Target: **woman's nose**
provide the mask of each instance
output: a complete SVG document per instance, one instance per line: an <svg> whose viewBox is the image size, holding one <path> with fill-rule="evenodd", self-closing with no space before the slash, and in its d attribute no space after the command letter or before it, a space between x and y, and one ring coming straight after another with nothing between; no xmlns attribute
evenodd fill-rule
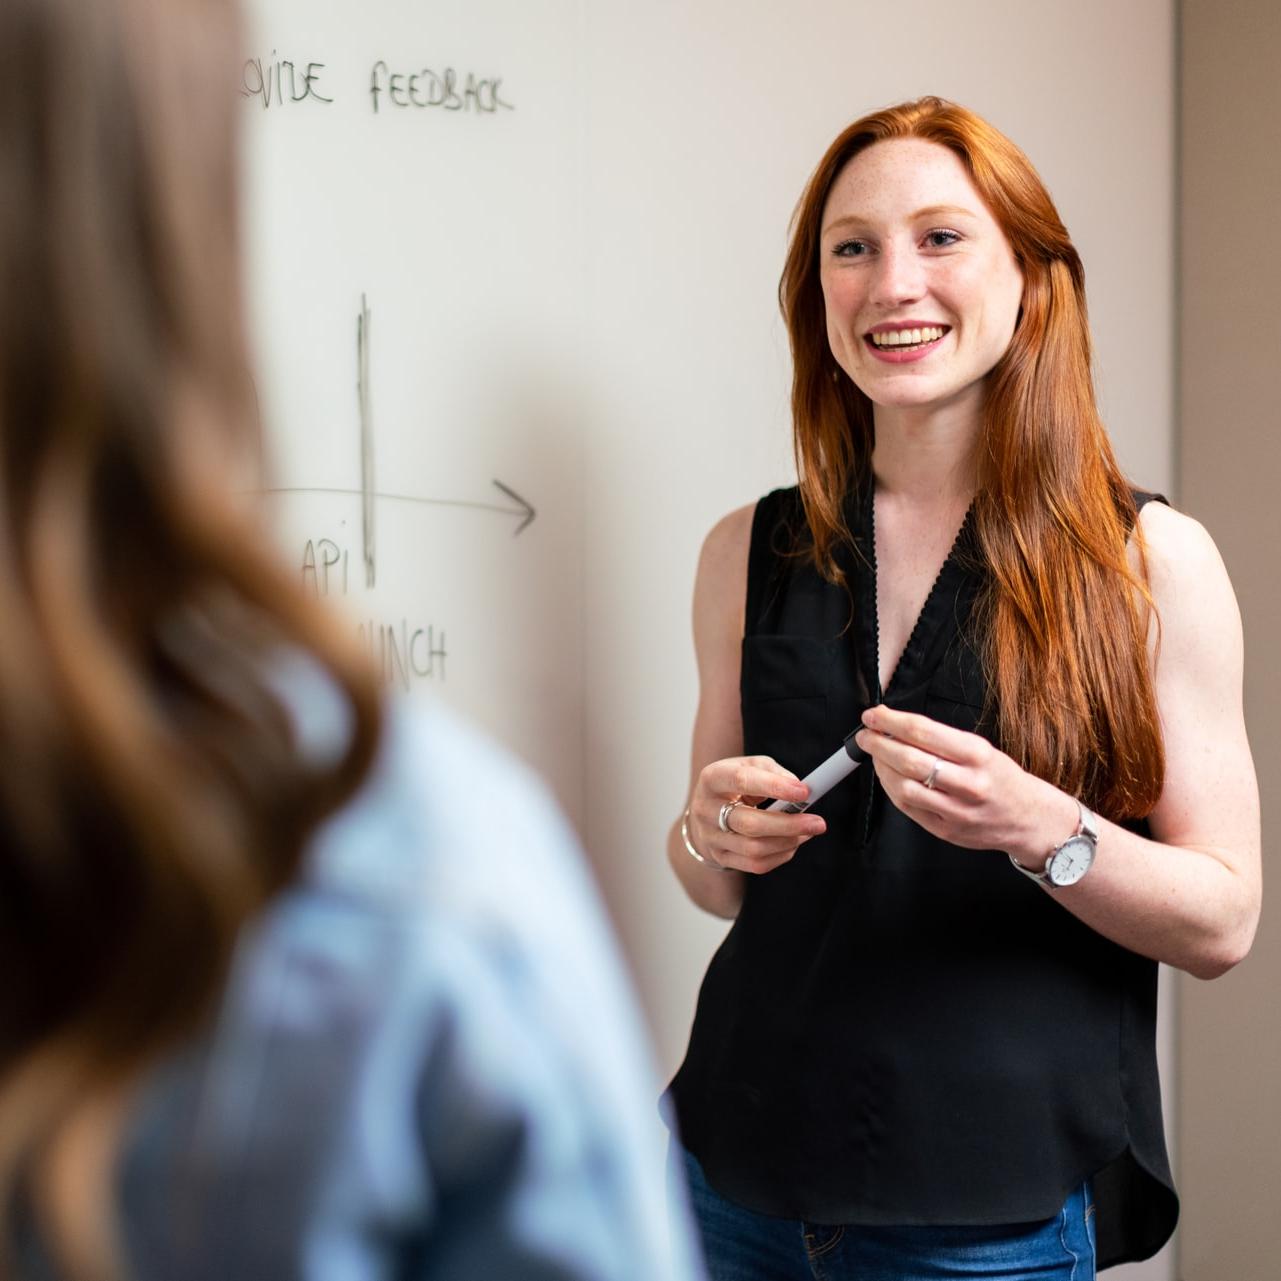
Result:
<svg viewBox="0 0 1281 1281"><path fill-rule="evenodd" d="M886 244L880 255L872 286L872 301L882 306L893 306L918 300L925 291L925 276L919 257L912 248Z"/></svg>

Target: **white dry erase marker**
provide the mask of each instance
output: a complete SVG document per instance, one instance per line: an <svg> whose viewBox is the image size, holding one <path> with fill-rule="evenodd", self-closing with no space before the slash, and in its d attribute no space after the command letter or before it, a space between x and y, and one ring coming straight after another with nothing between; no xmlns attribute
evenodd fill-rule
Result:
<svg viewBox="0 0 1281 1281"><path fill-rule="evenodd" d="M807 800L801 803L775 800L761 808L767 810L777 810L787 813L798 813L805 812L837 784L859 767L870 756L855 741L858 728L845 738L841 747L802 780L811 790Z"/></svg>

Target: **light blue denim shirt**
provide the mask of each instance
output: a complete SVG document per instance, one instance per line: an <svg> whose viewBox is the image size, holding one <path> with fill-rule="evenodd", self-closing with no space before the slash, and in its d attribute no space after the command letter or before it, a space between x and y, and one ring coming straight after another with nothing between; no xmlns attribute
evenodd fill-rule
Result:
<svg viewBox="0 0 1281 1281"><path fill-rule="evenodd" d="M686 1223L669 1225L654 1076L636 1008L597 898L570 833L542 787L527 772L441 710L391 712L378 765L357 799L323 828L298 883L278 899L242 944L216 1026L205 1040L158 1070L139 1098L121 1167L121 1216L133 1275L140 1281L462 1281L664 1281L702 1277ZM327 733L321 713L304 730L321 750Z"/></svg>

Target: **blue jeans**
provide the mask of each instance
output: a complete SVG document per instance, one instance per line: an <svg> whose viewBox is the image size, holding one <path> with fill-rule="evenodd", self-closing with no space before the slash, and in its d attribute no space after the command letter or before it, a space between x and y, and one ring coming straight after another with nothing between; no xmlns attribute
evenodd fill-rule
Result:
<svg viewBox="0 0 1281 1281"><path fill-rule="evenodd" d="M691 1206L704 1249L710 1281L935 1281L939 1278L998 1278L1002 1281L1095 1281L1094 1205L1088 1182L1071 1194L1059 1214L1045 1221L995 1226L957 1226L882 1227L849 1225L822 1225L761 1215L730 1202L711 1189L693 1155L683 1152Z"/></svg>

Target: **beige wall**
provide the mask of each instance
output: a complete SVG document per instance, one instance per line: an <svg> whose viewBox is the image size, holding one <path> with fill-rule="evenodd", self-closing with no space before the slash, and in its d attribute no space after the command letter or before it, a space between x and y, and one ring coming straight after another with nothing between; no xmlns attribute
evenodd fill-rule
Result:
<svg viewBox="0 0 1281 1281"><path fill-rule="evenodd" d="M1281 624L1277 558L1281 550L1281 432L1281 350L1275 313L1281 296L1281 256L1276 243L1281 205L1281 9L1276 0L1181 0L1181 391L1180 499L1212 531L1235 583L1245 625L1247 718L1263 795L1265 855L1281 765L1281 694L1276 673ZM1281 1274L1274 1239L1281 1194L1281 1004L1276 993L1281 961L1281 901L1267 885L1264 918L1253 953L1237 971L1210 985L1183 978L1180 995L1179 1114L1181 1184L1185 1204L1179 1258L1180 1281L1271 1281Z"/></svg>

